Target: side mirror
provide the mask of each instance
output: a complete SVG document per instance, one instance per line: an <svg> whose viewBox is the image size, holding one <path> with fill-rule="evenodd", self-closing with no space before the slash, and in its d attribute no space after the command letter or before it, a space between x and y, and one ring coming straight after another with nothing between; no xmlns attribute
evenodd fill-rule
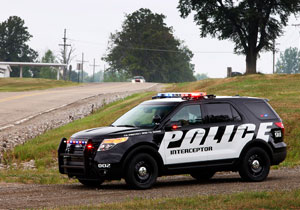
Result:
<svg viewBox="0 0 300 210"><path fill-rule="evenodd" d="M153 118L153 122L157 125L160 124L161 120L161 117L159 115L155 115Z"/></svg>

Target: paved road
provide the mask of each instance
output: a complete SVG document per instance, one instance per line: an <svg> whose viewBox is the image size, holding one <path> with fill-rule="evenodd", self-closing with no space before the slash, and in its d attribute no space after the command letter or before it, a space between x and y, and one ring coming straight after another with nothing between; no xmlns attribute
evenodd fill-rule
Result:
<svg viewBox="0 0 300 210"><path fill-rule="evenodd" d="M33 209L47 207L74 206L83 205L97 205L103 203L126 201L138 198L161 198L180 197L200 195L229 194L227 193L256 191L291 190L300 188L300 167L293 169L288 169L272 170L267 180L263 182L252 183L250 182L242 182L237 173L221 174L216 174L210 182L199 183L189 176L180 176L162 177L152 189L148 190L130 190L123 181L105 182L100 189L88 188L80 184L56 185L39 185L29 184L7 183L0 183L0 209L21 209L28 208Z"/></svg>
<svg viewBox="0 0 300 210"><path fill-rule="evenodd" d="M130 83L102 83L100 84L89 84L75 87L59 88L44 90L37 91L15 92L0 92L0 129L22 120L30 116L55 108L59 107L66 104L72 103L81 99L101 94L110 93L124 92L129 91L143 91L157 84L151 83L140 83L136 84Z"/></svg>

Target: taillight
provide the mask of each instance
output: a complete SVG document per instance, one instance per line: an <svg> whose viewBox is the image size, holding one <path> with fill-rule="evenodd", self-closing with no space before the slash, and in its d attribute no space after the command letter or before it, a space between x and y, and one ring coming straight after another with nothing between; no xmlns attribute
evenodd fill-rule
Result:
<svg viewBox="0 0 300 210"><path fill-rule="evenodd" d="M281 128L283 135L285 130L284 128L284 124L281 122L275 122L275 125L280 128Z"/></svg>

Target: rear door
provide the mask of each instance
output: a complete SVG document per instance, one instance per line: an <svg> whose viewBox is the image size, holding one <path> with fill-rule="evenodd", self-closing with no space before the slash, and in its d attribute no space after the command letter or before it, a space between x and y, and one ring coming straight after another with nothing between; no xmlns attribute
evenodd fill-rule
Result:
<svg viewBox="0 0 300 210"><path fill-rule="evenodd" d="M212 149L210 152L206 153L205 160L218 160L236 158L239 156L241 149L248 141L248 139L252 139L254 134L255 126L250 124L243 124L243 119L242 114L238 112L237 108L232 104L228 102L221 102L217 103L207 103L203 105L204 115L204 126L206 133L205 142L201 145L204 147L211 147Z"/></svg>

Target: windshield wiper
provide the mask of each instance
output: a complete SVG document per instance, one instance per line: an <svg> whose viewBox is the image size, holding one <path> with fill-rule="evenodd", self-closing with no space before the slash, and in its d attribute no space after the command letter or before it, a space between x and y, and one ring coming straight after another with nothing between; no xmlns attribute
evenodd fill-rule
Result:
<svg viewBox="0 0 300 210"><path fill-rule="evenodd" d="M115 127L135 127L137 126L129 125L118 125Z"/></svg>

